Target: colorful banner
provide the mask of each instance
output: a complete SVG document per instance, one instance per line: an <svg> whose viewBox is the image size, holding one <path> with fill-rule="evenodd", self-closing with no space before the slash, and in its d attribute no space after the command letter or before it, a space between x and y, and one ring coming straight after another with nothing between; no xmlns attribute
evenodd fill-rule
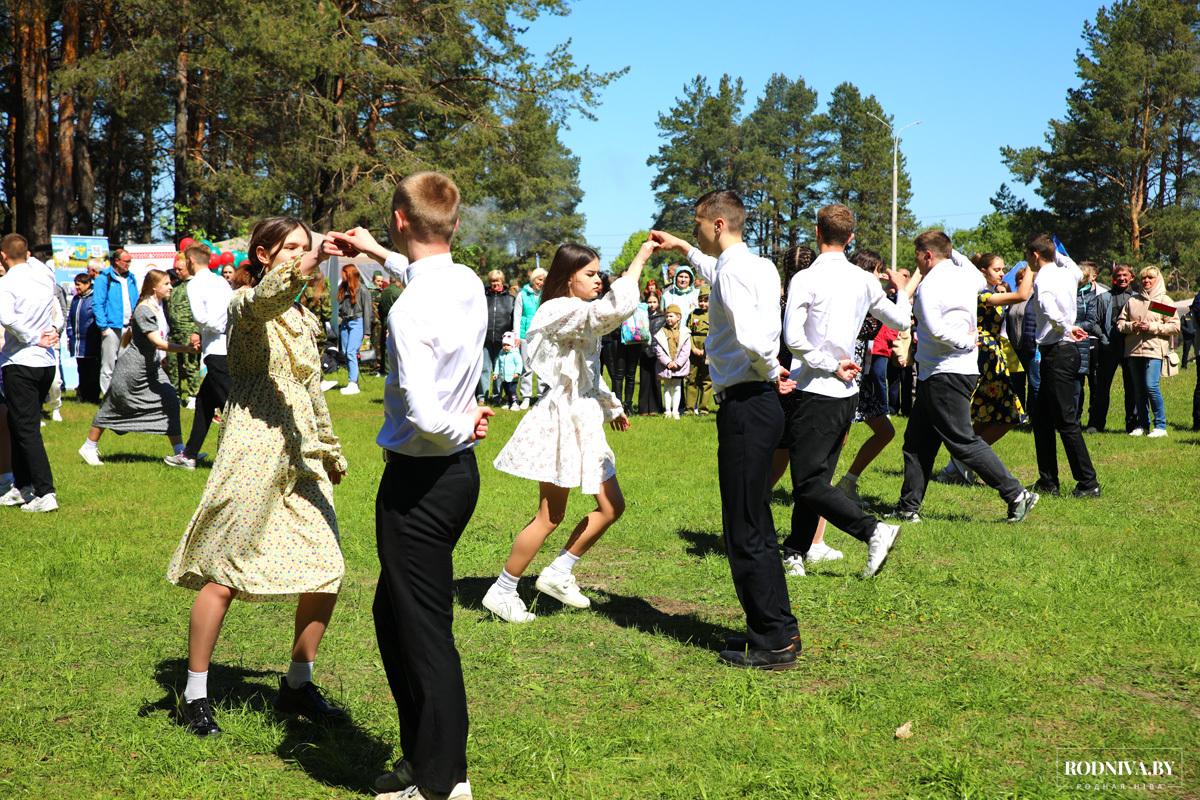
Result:
<svg viewBox="0 0 1200 800"><path fill-rule="evenodd" d="M100 236L51 235L52 255L52 266L55 270L56 282L70 285L75 274L86 271L90 262L103 269L109 266L109 249L107 237Z"/></svg>
<svg viewBox="0 0 1200 800"><path fill-rule="evenodd" d="M156 244L126 244L124 248L132 258L130 270L135 276L139 290L146 274L152 269L167 271L173 268L176 249L171 242Z"/></svg>

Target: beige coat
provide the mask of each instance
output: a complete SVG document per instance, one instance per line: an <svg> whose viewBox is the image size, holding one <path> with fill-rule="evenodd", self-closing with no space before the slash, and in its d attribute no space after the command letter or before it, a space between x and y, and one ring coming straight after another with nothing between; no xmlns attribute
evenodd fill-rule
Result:
<svg viewBox="0 0 1200 800"><path fill-rule="evenodd" d="M1151 300L1171 305L1175 304L1162 288L1161 282L1151 298L1139 291L1132 296L1122 311L1117 322L1118 329L1124 334L1125 357L1165 358L1171 350L1171 337L1180 334L1180 319L1177 312L1170 318L1149 310ZM1140 332L1132 328L1135 321L1145 321L1149 323L1149 330Z"/></svg>

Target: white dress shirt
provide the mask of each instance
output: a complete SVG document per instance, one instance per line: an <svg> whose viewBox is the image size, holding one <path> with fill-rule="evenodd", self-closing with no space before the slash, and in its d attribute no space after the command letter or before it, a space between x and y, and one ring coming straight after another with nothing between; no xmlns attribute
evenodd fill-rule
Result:
<svg viewBox="0 0 1200 800"><path fill-rule="evenodd" d="M376 441L384 449L405 455L423 457L449 455L473 446L477 387L482 369L484 336L487 325L487 309L482 281L472 269L454 262L450 253L426 257L410 263L405 271L406 289L396 301L387 321L389 336L388 356L390 369L385 384L384 402L385 420Z"/></svg>
<svg viewBox="0 0 1200 800"><path fill-rule="evenodd" d="M937 262L922 279L916 294L913 310L918 323L917 344L918 380L924 380L935 374L948 373L971 375L979 375L977 348L977 308L979 292L987 288L985 278L966 258L956 253L957 263L953 257Z"/></svg>
<svg viewBox="0 0 1200 800"><path fill-rule="evenodd" d="M1078 286L1083 280L1082 272L1074 261L1060 253L1056 253L1055 263L1043 265L1036 274L1034 280L1035 293L1033 297L1037 326L1036 341L1039 346L1055 344L1066 338L1066 332L1076 324Z"/></svg>
<svg viewBox="0 0 1200 800"><path fill-rule="evenodd" d="M797 383L796 390L837 398L851 397L859 392L856 381L844 382L834 374L843 360L853 360L855 343L867 313L899 332L911 327L911 307L906 292L898 292L895 304L889 300L876 277L851 263L842 252L831 251L819 255L808 268L796 273L790 283L784 323L784 339L795 358L789 377Z"/></svg>
<svg viewBox="0 0 1200 800"><path fill-rule="evenodd" d="M779 311L781 282L775 265L767 259L752 254L745 243L738 243L725 250L718 259L705 255L695 248L688 252L688 260L712 286L709 311L710 328L705 347L714 393L721 392L740 383L777 380L780 372L778 357L781 326Z"/></svg>
<svg viewBox="0 0 1200 800"><path fill-rule="evenodd" d="M12 266L0 280L0 326L4 331L4 342L0 354L0 366L11 364L32 367L54 367L57 363L54 348L39 347L38 342L43 332L58 327L55 323L60 310L56 296L53 274L45 264L31 257L28 261Z"/></svg>
<svg viewBox="0 0 1200 800"><path fill-rule="evenodd" d="M201 360L211 355L227 355L226 333L229 306L233 296L233 290L225 279L206 268L200 270L192 279L186 282L186 292L193 315L201 336L202 347Z"/></svg>

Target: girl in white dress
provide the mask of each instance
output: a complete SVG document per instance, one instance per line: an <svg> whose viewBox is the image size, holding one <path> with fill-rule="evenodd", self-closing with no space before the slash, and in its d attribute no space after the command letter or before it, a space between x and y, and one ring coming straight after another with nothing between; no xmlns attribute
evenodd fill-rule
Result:
<svg viewBox="0 0 1200 800"><path fill-rule="evenodd" d="M599 361L600 339L630 316L638 304L641 269L658 244L646 241L625 273L601 297L598 254L589 248L574 244L563 245L557 251L542 290L542 301L528 329L529 354L533 369L551 388L525 417L493 463L501 471L539 482L539 506L536 514L516 538L503 571L485 595L482 605L508 622L528 622L535 618L517 594L517 583L545 541L564 519L569 492L573 487L597 498L597 507L577 523L559 556L538 576L537 589L574 608L587 608L591 601L579 591L572 571L576 562L624 512L624 501L616 476L614 456L605 439L604 422L623 432L630 426L625 409L600 376Z"/></svg>

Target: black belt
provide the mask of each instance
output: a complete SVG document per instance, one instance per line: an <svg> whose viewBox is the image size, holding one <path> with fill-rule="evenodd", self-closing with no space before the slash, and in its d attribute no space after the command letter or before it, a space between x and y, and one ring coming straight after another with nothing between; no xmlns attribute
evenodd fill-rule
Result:
<svg viewBox="0 0 1200 800"><path fill-rule="evenodd" d="M735 400L747 398L764 392L774 390L773 384L766 381L755 381L736 384L715 394L714 398L719 405L729 400Z"/></svg>
<svg viewBox="0 0 1200 800"><path fill-rule="evenodd" d="M1046 354L1050 352L1055 348L1065 346L1074 346L1076 342L1065 340L1060 340L1059 342L1048 344L1039 345L1038 349L1042 354Z"/></svg>

